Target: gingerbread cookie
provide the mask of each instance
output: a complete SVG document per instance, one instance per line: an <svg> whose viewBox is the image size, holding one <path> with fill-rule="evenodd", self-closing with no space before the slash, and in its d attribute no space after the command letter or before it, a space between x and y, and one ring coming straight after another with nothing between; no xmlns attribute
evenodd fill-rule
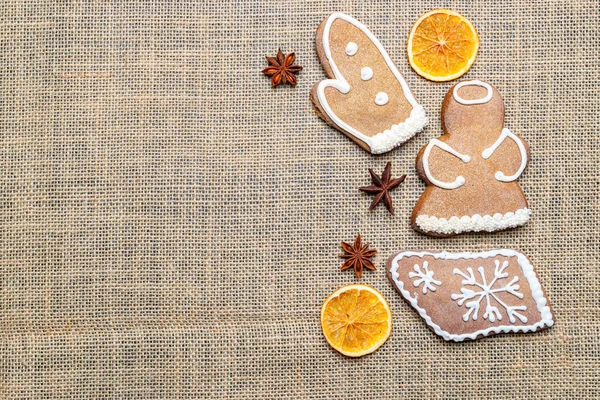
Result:
<svg viewBox="0 0 600 400"><path fill-rule="evenodd" d="M341 131L366 150L374 154L384 153L394 148L411 138L428 123L423 107L418 104L404 79L377 38L360 22L342 13L334 13L321 23L317 30L316 47L319 58L327 75L330 79L319 82L313 87L310 97L316 108L318 115L330 125Z"/></svg>
<svg viewBox="0 0 600 400"><path fill-rule="evenodd" d="M474 340L478 338L500 333L533 332L550 327L554 324L554 317L546 296L531 263L525 255L515 250L503 249L480 253L459 253L416 251L407 251L398 253L389 258L387 265L387 275L393 286L411 306L415 308L433 331L448 341Z"/></svg>
<svg viewBox="0 0 600 400"><path fill-rule="evenodd" d="M449 90L444 99L441 113L444 135L429 142L418 154L415 168L428 186L414 208L411 219L413 228L423 233L435 236L447 236L465 232L494 231L515 227L526 223L530 217L530 211L522 189L516 181L526 167L529 159L529 148L523 140L504 126L504 105L500 93L488 83L477 80L460 82Z"/></svg>

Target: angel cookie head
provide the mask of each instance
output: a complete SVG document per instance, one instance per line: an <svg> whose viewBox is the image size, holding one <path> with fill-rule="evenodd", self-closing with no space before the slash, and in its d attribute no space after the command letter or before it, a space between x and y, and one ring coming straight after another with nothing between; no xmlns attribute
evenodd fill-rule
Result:
<svg viewBox="0 0 600 400"><path fill-rule="evenodd" d="M445 236L468 232L503 230L524 224L529 220L530 210L522 190L516 181L526 167L529 157L529 149L524 141L504 126L504 105L500 93L489 83L477 80L461 82L452 87L446 95L442 107L442 124L445 135L430 141L428 145L422 148L417 157L416 166L418 173L428 186L414 208L411 220L413 228L421 232L435 236Z"/></svg>
<svg viewBox="0 0 600 400"><path fill-rule="evenodd" d="M398 146L412 137L428 123L423 108L418 104L404 79L377 38L360 22L342 13L334 13L322 22L317 31L316 40L316 47L319 58L329 79L316 83L311 92L311 98L316 108L318 115L330 125L344 133L363 148L374 154L384 153Z"/></svg>
<svg viewBox="0 0 600 400"><path fill-rule="evenodd" d="M447 92L444 98L441 114L442 125L445 133L455 135L466 135L471 137L475 135L484 135L497 138L497 132L501 131L504 126L504 119L505 111L503 99L497 89L485 82L474 80L470 81L463 81L457 84Z"/></svg>

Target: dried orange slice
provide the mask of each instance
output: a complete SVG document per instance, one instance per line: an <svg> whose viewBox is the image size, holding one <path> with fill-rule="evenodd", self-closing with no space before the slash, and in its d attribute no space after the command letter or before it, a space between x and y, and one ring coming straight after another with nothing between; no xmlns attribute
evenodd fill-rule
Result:
<svg viewBox="0 0 600 400"><path fill-rule="evenodd" d="M475 60L479 46L479 40L477 32L471 22L463 16L453 11L445 9L435 9L421 16L414 24L409 35L407 51L410 64L415 71L424 78L434 81L448 81L458 78L467 72Z"/></svg>
<svg viewBox="0 0 600 400"><path fill-rule="evenodd" d="M392 328L392 317L389 305L381 293L372 287L360 284L354 284L340 288L329 296L322 305L321 314L321 324L326 339L331 346L342 354L352 357L359 357L373 352L383 345L390 335Z"/></svg>

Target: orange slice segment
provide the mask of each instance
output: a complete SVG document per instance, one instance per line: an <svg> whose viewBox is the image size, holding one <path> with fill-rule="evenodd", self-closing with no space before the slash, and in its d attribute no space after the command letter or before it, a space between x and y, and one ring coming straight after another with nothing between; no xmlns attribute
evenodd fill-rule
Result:
<svg viewBox="0 0 600 400"><path fill-rule="evenodd" d="M392 328L392 317L389 305L381 293L372 287L360 284L354 284L340 288L329 296L322 305L321 314L321 323L325 338L332 347L344 355L352 357L359 357L373 352L383 345L390 335Z"/></svg>
<svg viewBox="0 0 600 400"><path fill-rule="evenodd" d="M412 27L409 37L407 50L409 62L414 70L424 78L434 81L448 81L459 78L467 72L475 60L479 46L479 38L477 32L471 22L463 16L453 11L445 9L435 9L421 16Z"/></svg>

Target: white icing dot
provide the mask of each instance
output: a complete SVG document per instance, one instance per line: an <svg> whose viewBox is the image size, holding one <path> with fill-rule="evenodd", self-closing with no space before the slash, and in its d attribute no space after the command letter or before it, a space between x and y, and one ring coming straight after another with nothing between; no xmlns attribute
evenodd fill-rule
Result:
<svg viewBox="0 0 600 400"><path fill-rule="evenodd" d="M361 78L363 81L367 81L371 79L373 76L373 72L372 68L368 67L365 67L361 69Z"/></svg>
<svg viewBox="0 0 600 400"><path fill-rule="evenodd" d="M357 44L353 42L349 42L346 47L345 51L347 55L352 56L356 54L358 50L358 46Z"/></svg>
<svg viewBox="0 0 600 400"><path fill-rule="evenodd" d="M387 94L384 92L378 92L375 99L375 103L380 106L382 106L388 103L389 99Z"/></svg>

